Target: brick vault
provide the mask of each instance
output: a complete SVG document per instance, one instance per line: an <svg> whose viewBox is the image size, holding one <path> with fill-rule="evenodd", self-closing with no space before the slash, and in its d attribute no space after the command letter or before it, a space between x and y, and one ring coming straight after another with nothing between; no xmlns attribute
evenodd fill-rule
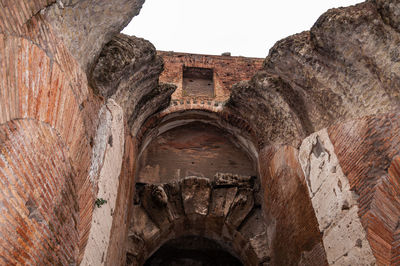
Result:
<svg viewBox="0 0 400 266"><path fill-rule="evenodd" d="M148 41L118 33L139 12L144 0L2 0L0 5L0 265L400 265L400 122L399 118L400 90L400 3L395 0L370 0L354 6L329 10L321 16L310 30L291 36L276 43L265 59L191 54L159 51Z"/></svg>

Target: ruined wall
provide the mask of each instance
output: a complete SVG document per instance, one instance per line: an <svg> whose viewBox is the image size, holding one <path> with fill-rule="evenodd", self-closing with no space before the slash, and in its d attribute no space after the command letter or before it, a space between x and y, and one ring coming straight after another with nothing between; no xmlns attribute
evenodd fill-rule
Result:
<svg viewBox="0 0 400 266"><path fill-rule="evenodd" d="M232 173L242 175L256 176L255 166L251 161L248 155L236 144L234 137L219 129L202 123L193 123L172 129L159 136L145 149L140 158L136 182L151 183L158 183L176 180L177 181L188 176L195 176L211 178L217 173Z"/></svg>
<svg viewBox="0 0 400 266"><path fill-rule="evenodd" d="M75 248L69 250L64 259L72 263L77 261L80 248L84 247L88 230L86 226L90 223L93 197L92 186L88 178L91 153L89 142L95 131L90 126L96 123L96 119L85 121L87 116L96 112L97 105L94 100L89 108L83 108L85 102L90 101L90 96L84 74L71 55L38 12L46 3L38 1L8 1L2 4L2 10L9 12L10 17L19 18L19 21L6 20L8 16L2 16L1 35L1 60L3 65L1 79L1 124L18 119L31 119L39 123L45 123L58 135L67 152L64 159L64 164L70 164L72 174L52 174L23 172L19 177L20 182L28 182L31 174L37 178L38 182L44 184L53 177L60 175L76 188L76 196L72 197L71 202L77 209L77 216L71 235L77 234L79 236L68 244ZM37 205L38 209L45 208L37 201L41 193L50 193L46 198L50 199L55 202L56 206L47 206L49 215L44 217L43 223L34 223L35 230L54 224L64 223L63 217L54 212L58 208L58 204L64 205L56 199L61 195L71 196L71 190L66 186L60 186L59 190L52 190L50 186L46 186L42 192L29 192L36 187L32 185L26 192ZM19 202L19 219L23 224L28 220L25 202ZM45 263L41 257L31 256L24 256L20 263ZM61 241L54 238L44 250L59 250ZM22 156L22 150L16 150L17 145L22 145L23 137L10 143L10 148ZM66 227L56 226L52 227L55 235L64 235ZM32 161L29 166L35 170L47 165L40 161ZM52 152L59 152L56 145L54 149L49 149L42 153L43 158L53 156ZM32 139L35 145L45 145L51 138L47 135L43 144L37 138ZM16 176L16 172L9 172L2 176L2 181L6 178L11 179ZM21 169L22 164L13 162L16 158L8 157L9 163ZM43 248L40 244L36 245L32 244L32 253ZM2 245L2 248L12 250L14 245L11 240L10 245ZM14 222L10 220L1 224L3 229ZM21 231L11 237L18 239L25 233ZM58 163L54 160L49 166L58 168ZM35 235L31 238L23 237L28 241L35 241ZM13 211L7 207L7 213ZM26 131L27 136L33 133ZM11 187L11 192L17 188ZM55 255L49 252L49 256Z"/></svg>
<svg viewBox="0 0 400 266"><path fill-rule="evenodd" d="M320 231L318 225L310 199L302 170L297 158L297 151L294 147L288 146L272 146L262 150L260 153L259 162L261 185L263 196L264 211L267 225L267 231L270 237L271 255L271 261L272 265L327 265L325 251L321 239Z"/></svg>
<svg viewBox="0 0 400 266"><path fill-rule="evenodd" d="M148 41L137 37L118 34L109 42L105 46L103 50L100 54L94 67L91 78L94 88L98 94L104 97L113 99L123 108L125 117L129 128L134 137L139 130L142 124L148 117L168 106L171 95L175 88L173 85L165 84L160 84L158 79L163 69L163 61L156 53L154 46Z"/></svg>
<svg viewBox="0 0 400 266"><path fill-rule="evenodd" d="M250 82L243 82L233 87L231 96L227 106L251 123L259 136L260 146L277 143L290 143L298 145L299 140L318 130L335 123L378 113L392 112L399 109L399 60L397 59L399 52L398 44L400 36L398 30L387 23L382 10L371 1L346 8L332 9L322 15L310 30L286 38L276 43L265 60L263 68Z"/></svg>
<svg viewBox="0 0 400 266"><path fill-rule="evenodd" d="M387 114L367 117L349 122L338 124L328 128L328 133L341 166L349 181L350 187L358 196L357 200L359 209L358 213L362 224L367 233L367 237L377 262L382 265L388 264L395 265L399 263L400 251L398 247L399 235L399 176L396 170L398 164L399 120L398 114Z"/></svg>
<svg viewBox="0 0 400 266"><path fill-rule="evenodd" d="M94 236L101 234L106 244L102 243L103 249L99 250L93 246L92 252L99 255L91 257L97 264L114 265L124 265L126 257L126 244L131 217L132 213L129 207L132 203L135 178L135 170L139 143L136 134L139 130L142 123L151 115L167 106L174 87L170 85L159 84L158 79L163 67L162 59L157 56L154 46L146 40L121 34L117 34L112 40L105 45L94 66L90 77L95 93L114 103L121 109L125 127L117 131L124 137L124 149L110 157L109 164L113 170L104 177L114 179L115 187L113 197L105 197L108 201L106 208L100 212L103 216L99 226L91 226L100 229ZM103 134L105 139L99 143L106 143L107 147L116 145L114 134ZM114 109L106 106L105 110L110 111ZM99 219L93 220L93 224L99 223ZM113 113L111 117L115 120L117 115ZM111 181L104 180L103 185ZM105 222L104 215L109 222ZM106 161L102 165L107 166ZM120 170L115 173L116 168Z"/></svg>
<svg viewBox="0 0 400 266"><path fill-rule="evenodd" d="M138 185L133 207L133 216L128 235L127 253L129 265L141 265L162 245L167 241L189 236L199 236L211 239L222 245L226 251L238 258L246 265L257 265L270 260L270 250L268 245L267 234L257 196L259 187L253 177L220 174L210 179L199 177L187 177L178 181L169 182L156 185L150 184L142 184Z"/></svg>
<svg viewBox="0 0 400 266"><path fill-rule="evenodd" d="M0 3L0 152L1 201L3 205L0 230L7 233L0 246L0 259L3 264L78 264L83 260L112 265L125 262L130 217L145 220L147 213L125 207L132 203L135 159L142 142L148 143L169 126L192 121L206 121L232 134L258 164L263 199L254 198L266 218L267 248L257 242L262 231L251 232L261 211L238 214L238 220L246 222L232 231L210 231L225 235L240 247L250 242L242 256L255 264L250 258L262 258L272 264L303 265L343 264L360 262L393 265L399 264L399 139L398 134L399 84L399 2L394 0L373 0L351 7L331 10L322 15L310 30L278 41L261 67L261 60L236 57L192 55L156 51L150 43L138 38L115 34L139 11L142 1L94 1L8 0ZM213 68L214 93L212 98L187 97L183 93L183 65L190 67ZM113 134L106 130L110 100L123 115L123 122ZM111 197L104 220L93 218L94 202L98 196ZM215 221L200 211L201 223L192 223L200 233L206 223L213 227ZM94 242L105 240L99 261L92 244L87 244L92 233ZM108 177L112 177L113 195L98 194ZM193 180L184 181L185 190L181 192L189 197L197 190ZM175 86L159 84L158 78L163 69L162 56L170 72L161 75L161 80ZM214 195L215 186L200 180L204 189L213 188L207 195ZM251 198L238 195L237 204ZM103 175L105 167L113 160L108 174ZM177 91L170 104L169 98L176 86ZM212 201L201 201L212 206Z"/></svg>
<svg viewBox="0 0 400 266"><path fill-rule="evenodd" d="M127 25L134 16L138 15L145 0L120 0L106 1L84 0L56 0L56 4L50 5L42 12L45 18L49 23L61 39L64 44L81 66L86 73L90 73L104 45L107 43Z"/></svg>
<svg viewBox="0 0 400 266"><path fill-rule="evenodd" d="M0 263L4 265L27 264L67 264L76 262L78 249L78 225L79 209L76 201L77 189L74 180L76 176L68 157L68 151L62 140L55 130L51 128L48 124L31 119L19 119L3 123L0 128L0 132L2 148L0 154L0 167L1 188L0 198L2 205L1 231L3 235L0 248ZM53 252L42 252L42 250L50 250Z"/></svg>
<svg viewBox="0 0 400 266"><path fill-rule="evenodd" d="M188 99L193 98L213 99L216 101L224 101L229 97L231 86L239 81L248 80L261 68L263 59L259 58L236 57L230 56L219 56L181 53L158 51L158 54L163 58L166 71L163 72L160 77L160 81L166 83L170 83L178 86L172 96L172 100ZM185 93L183 89L183 72L184 67L193 67L211 69L213 73L214 91L213 96L195 97L192 95Z"/></svg>
<svg viewBox="0 0 400 266"><path fill-rule="evenodd" d="M20 1L5 1L1 2L0 29L0 56L2 64L0 92L0 123L5 130L8 124L26 120L39 125L44 122L50 129L42 134L40 127L22 124L26 130L19 130L19 137L7 139L7 134L1 145L3 157L1 180L10 180L9 190L2 190L2 197L7 200L12 198L3 193L21 191L19 185L11 180L16 180L25 186L24 191L12 205L7 205L2 216L10 218L1 222L1 231L16 231L1 246L1 259L5 264L14 263L17 259L20 264L62 264L79 263L84 257L86 244L91 230L94 203L97 197L101 169L107 161L105 157L109 136L99 122L104 119L105 100L94 94L88 85L86 69L95 60L103 45L130 20L130 16L139 10L139 1L125 1L113 6L124 10L124 18L118 9L119 16L114 16L108 7L108 20L101 25L94 19L104 17L103 9L109 1ZM122 192L121 186L126 185L126 179L119 179L119 170L122 164L112 164L106 177L113 176L114 185ZM105 220L95 220L101 228L99 237L110 238L110 223ZM118 202L125 201L132 194L114 192ZM34 156L24 152L24 148L31 147L29 152L38 151ZM107 258L108 244L104 248L104 262ZM123 155L125 150L119 149L116 158ZM89 45L81 45L80 40L89 40ZM95 46L90 41L89 35L97 41ZM119 133L125 137L124 124ZM52 135L55 135L58 142L49 147L54 141ZM24 162L28 167L33 170L23 170ZM16 230L19 223L24 229ZM14 171L4 171L12 166ZM132 190L134 183L129 183ZM87 11L93 12L89 17ZM5 155L13 152L13 156Z"/></svg>
<svg viewBox="0 0 400 266"><path fill-rule="evenodd" d="M315 198L313 205L323 236L329 263L341 265L365 259L367 263L375 261L380 265L396 265L399 255L397 245L398 230L395 226L399 211L397 207L398 197L395 192L397 188L397 180L395 168L391 163L396 161L398 142L396 130L400 88L397 56L399 52L398 44L400 36L394 18L398 5L395 1L370 1L355 6L330 10L321 16L311 30L291 36L277 43L271 50L264 63L263 69L248 82L243 82L234 86L227 107L238 113L251 124L258 137L258 146L264 150L278 143L289 143L297 147L308 134L331 125L337 125L328 128L329 135L339 162L353 194L332 194L333 189L338 190L337 177L325 164L331 159L314 159L322 165L316 166L315 179L318 185L324 178L333 184L326 187L330 194L321 191L315 195L315 187L310 188L310 197ZM344 229L337 230L337 226L343 227L346 212L354 216L350 219L355 227L348 234ZM329 194L334 202L339 198L348 200L345 207L330 205ZM320 208L333 210L328 214L322 214ZM359 210L352 209L356 199ZM357 215L362 228L356 227ZM334 241L339 245L342 249L336 249ZM310 176L310 172L304 171L306 177ZM321 221L322 217L331 221ZM385 215L379 210L386 210ZM365 238L369 241L367 248ZM341 181L343 188L346 183ZM328 204L324 208L321 204ZM326 238L330 239L327 245Z"/></svg>

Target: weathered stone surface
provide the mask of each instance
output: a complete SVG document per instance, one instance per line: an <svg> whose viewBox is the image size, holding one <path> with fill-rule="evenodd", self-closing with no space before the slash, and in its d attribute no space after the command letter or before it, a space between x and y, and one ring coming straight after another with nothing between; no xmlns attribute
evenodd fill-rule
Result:
<svg viewBox="0 0 400 266"><path fill-rule="evenodd" d="M98 134L102 134L102 136L98 136L99 142L106 144L106 148L102 149L104 153L100 155L103 159L101 163L100 173L94 175L99 179L92 182L98 186L97 199L102 199L108 201L100 207L94 208L92 219L92 223L88 242L86 247L87 251L85 254L81 263L84 265L104 265L108 250L113 219L113 210L116 210L117 195L124 152L124 126L123 113L121 107L116 104L113 100L109 100L104 108L107 110L106 119L101 120L100 126L105 130L98 130Z"/></svg>
<svg viewBox="0 0 400 266"><path fill-rule="evenodd" d="M212 191L211 200L211 204L209 212L210 216L224 217L227 215L231 207L232 203L233 203L238 190L237 187L232 187L230 188L217 188Z"/></svg>
<svg viewBox="0 0 400 266"><path fill-rule="evenodd" d="M169 98L175 87L167 85L158 85L158 78L163 68L163 63L161 57L157 56L154 46L149 42L143 39L132 36L118 34L111 39L105 46L97 59L90 76L91 83L95 91L104 97L113 99L123 108L126 121L132 130L132 135L136 135L136 133L146 118L168 106L169 102Z"/></svg>
<svg viewBox="0 0 400 266"><path fill-rule="evenodd" d="M105 260L105 265L116 264L121 265L125 264L126 256L126 238L128 235L128 231L132 215L133 208L125 208L131 205L134 191L134 181L131 177L134 175L135 155L135 148L131 136L127 135L124 140L125 144L124 150L123 163L121 169L121 173L119 177L119 184L116 202L116 208L112 210L113 222L110 237L109 246Z"/></svg>
<svg viewBox="0 0 400 266"><path fill-rule="evenodd" d="M110 97L118 93L121 83L126 83L134 81L139 84L140 77L144 77L145 70L152 74L148 76L153 76L153 87L156 87L156 83L163 67L162 59L157 55L154 47L149 41L133 36L129 36L122 34L116 34L105 46L96 62L91 78L95 90L104 97ZM135 84L131 84L129 88L136 88ZM142 68L144 68L142 74L138 73ZM125 95L129 92L128 90Z"/></svg>
<svg viewBox="0 0 400 266"><path fill-rule="evenodd" d="M299 139L304 133L302 128L298 126L300 123L283 96L278 93L278 89L282 82L278 76L265 76L265 72L259 72L248 82L243 82L236 84L232 87L232 92L229 100L225 106L233 113L237 113L239 117L243 117L251 126L257 136L258 146L264 146L268 143L280 143L284 140L288 140ZM303 102L297 102L296 105L300 106L304 106ZM267 91L263 86L265 86L272 89Z"/></svg>
<svg viewBox="0 0 400 266"><path fill-rule="evenodd" d="M399 259L398 238L398 219L400 211L398 177L395 171L390 170L392 166L395 168L400 140L400 118L397 114L390 114L371 116L343 123L339 123L328 128L328 133L343 171L349 181L350 187L359 197L357 201L359 210L358 214L360 218L373 252L378 264L388 265L398 263Z"/></svg>
<svg viewBox="0 0 400 266"><path fill-rule="evenodd" d="M180 181L156 185L138 184L135 204L133 210L134 216L130 225L129 238L127 245L127 254L129 262L143 264L150 254L154 252L166 241L187 236L202 236L223 244L226 250L238 256L248 265L256 265L268 259L270 252L270 243L261 213L261 209L255 205L253 198L254 190L254 183L251 179L247 179L248 184L233 184L229 187L218 186L203 177L188 177ZM163 187L168 202L160 204L159 199L151 194L151 188ZM133 250L135 247L143 251L138 252Z"/></svg>
<svg viewBox="0 0 400 266"><path fill-rule="evenodd" d="M325 129L307 137L302 143L299 154L299 160L303 169L309 190L310 196L319 224L320 231L323 232L332 224L357 203L357 196L354 192L350 191L350 186L347 178L343 173L338 161L333 146Z"/></svg>
<svg viewBox="0 0 400 266"><path fill-rule="evenodd" d="M139 237L144 240L152 239L153 237L159 233L160 229L154 223L150 218L146 212L142 207L138 205L134 205L133 210L134 214L135 214L132 218L132 220L131 225L129 229L128 236L131 235L135 235Z"/></svg>
<svg viewBox="0 0 400 266"><path fill-rule="evenodd" d="M102 0L98 1L86 0L61 0L45 9L44 13L46 19L51 25L61 39L84 70L88 72L97 58L104 45L116 34L120 32L130 21L132 17L138 14L145 0L122 0L112 1Z"/></svg>
<svg viewBox="0 0 400 266"><path fill-rule="evenodd" d="M168 207L171 213L173 219L177 219L181 217L185 214L183 205L182 196L180 185L180 183L176 182L171 182L173 183L168 183L163 186L164 189L167 195L168 201Z"/></svg>
<svg viewBox="0 0 400 266"><path fill-rule="evenodd" d="M367 235L361 223L357 213L357 202L358 196L350 190L350 185L348 179L343 173L326 129L324 129L311 135L304 140L300 148L299 159L303 169L309 190L310 196L319 225L320 230L323 235L323 240L329 264L338 265L342 265L346 262L352 265L357 261L357 265L368 265L375 263L375 259L367 239ZM362 243L357 251L352 250L355 240Z"/></svg>
<svg viewBox="0 0 400 266"><path fill-rule="evenodd" d="M243 82L233 87L231 97L226 106L248 120L259 137L259 145L263 146L269 143L298 143L296 139L302 138L337 121L341 121L376 113L382 113L399 108L400 77L397 70L400 62L395 55L399 53L398 43L400 39L399 32L385 24L376 6L367 2L352 7L332 9L321 16L310 31L294 35L276 43L265 60L263 71L254 76L250 82ZM395 21L396 4L392 1L381 4L388 8L380 9L390 14L391 21Z"/></svg>
<svg viewBox="0 0 400 266"><path fill-rule="evenodd" d="M268 243L266 233L265 231L260 234L256 235L253 237L249 239L249 243L253 248L254 252L256 253L258 258L261 258L261 261L264 262L268 262L270 259L271 254L271 250L268 247Z"/></svg>
<svg viewBox="0 0 400 266"><path fill-rule="evenodd" d="M322 239L311 201L309 196L307 187L301 166L297 158L298 154L296 149L290 146L279 146L266 148L261 151L259 159L261 182L261 188L264 198L263 206L269 206L263 210L266 223L268 242L271 249L271 259L270 263L273 265L298 265L302 258L302 254L312 251L317 244L322 244ZM326 255L324 252L316 253L315 261L320 261L322 265L327 265Z"/></svg>
<svg viewBox="0 0 400 266"><path fill-rule="evenodd" d="M181 186L182 192L182 197L184 208L186 215L191 214L207 215L208 213L209 204L211 189L210 181L206 178L199 178L189 177L182 180Z"/></svg>
<svg viewBox="0 0 400 266"><path fill-rule="evenodd" d="M224 173L217 173L214 177L214 182L215 186L227 187L234 186L251 186L251 188L254 184L254 179L257 177L251 176L241 176L236 174Z"/></svg>
<svg viewBox="0 0 400 266"><path fill-rule="evenodd" d="M394 0L370 0L370 2L376 3L378 11L381 15L383 21L395 29L399 32L400 32L400 4L398 1Z"/></svg>
<svg viewBox="0 0 400 266"><path fill-rule="evenodd" d="M130 234L128 238L126 252L131 255L132 255L137 258L138 257L142 256L142 255L145 251L144 240L134 234ZM125 263L129 265L129 262Z"/></svg>
<svg viewBox="0 0 400 266"><path fill-rule="evenodd" d="M239 188L235 198L234 199L228 215L226 221L227 223L236 228L240 226L240 225L249 213L253 207L254 205L254 201L253 190L251 189L245 189Z"/></svg>
<svg viewBox="0 0 400 266"><path fill-rule="evenodd" d="M248 216L248 217L243 223L240 228L240 232L244 235L251 237L254 237L261 234L265 234L263 233L266 232L265 220L267 220L264 218L262 209L259 207L255 207Z"/></svg>
<svg viewBox="0 0 400 266"><path fill-rule="evenodd" d="M168 205L168 198L165 193L164 189L160 186L154 185L146 185L143 191L143 199L141 203L143 207L146 211L154 223L159 227L165 226L171 219L171 215L167 205Z"/></svg>

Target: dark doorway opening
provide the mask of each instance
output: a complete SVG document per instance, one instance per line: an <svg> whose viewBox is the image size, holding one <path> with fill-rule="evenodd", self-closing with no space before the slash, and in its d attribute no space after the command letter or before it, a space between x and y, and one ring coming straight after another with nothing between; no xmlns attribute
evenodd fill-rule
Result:
<svg viewBox="0 0 400 266"><path fill-rule="evenodd" d="M196 236L187 236L169 240L162 246L145 262L145 266L200 266L243 266L240 260L234 256L216 242L207 238Z"/></svg>

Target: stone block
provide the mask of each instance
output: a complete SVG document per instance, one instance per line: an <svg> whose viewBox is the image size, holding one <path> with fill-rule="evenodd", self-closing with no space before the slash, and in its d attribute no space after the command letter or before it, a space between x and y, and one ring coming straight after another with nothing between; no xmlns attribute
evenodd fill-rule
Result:
<svg viewBox="0 0 400 266"><path fill-rule="evenodd" d="M192 214L207 215L209 206L211 187L209 179L205 178L193 177L189 177L182 180L181 185L182 193L182 197L184 208L186 215Z"/></svg>
<svg viewBox="0 0 400 266"><path fill-rule="evenodd" d="M172 182L170 183L164 184L163 187L168 198L168 207L170 211L171 217L173 219L177 219L183 216L184 216L184 210L182 200L182 196L180 186L181 185L177 182Z"/></svg>
<svg viewBox="0 0 400 266"><path fill-rule="evenodd" d="M128 236L131 235L136 235L140 237L145 241L152 238L156 235L160 233L160 230L155 224L149 217L146 212L142 207L138 205L134 205L133 208L133 216L130 229L129 228Z"/></svg>
<svg viewBox="0 0 400 266"><path fill-rule="evenodd" d="M239 189L239 190L234 200L229 213L226 219L226 222L232 226L236 228L239 227L242 222L246 217L249 213L253 207L254 203L253 190L249 189Z"/></svg>
<svg viewBox="0 0 400 266"><path fill-rule="evenodd" d="M305 175L306 181L312 202L319 225L319 229L322 231L342 216L343 211L346 211L356 204L356 195L350 190L350 186L347 178L343 173L338 161L333 146L325 129L311 135L304 140L300 148L299 157L300 162Z"/></svg>
<svg viewBox="0 0 400 266"><path fill-rule="evenodd" d="M323 240L327 256L328 262L331 265L348 265L342 263L353 262L358 264L348 264L351 265L370 265L375 263L375 258L373 255L363 227L358 216L358 206L353 206L350 210L346 211L346 215L329 228L328 230L324 232Z"/></svg>
<svg viewBox="0 0 400 266"><path fill-rule="evenodd" d="M223 217L227 215L238 190L237 187L233 187L229 188L217 188L213 189L211 199L211 204L209 214L210 212L210 216Z"/></svg>

